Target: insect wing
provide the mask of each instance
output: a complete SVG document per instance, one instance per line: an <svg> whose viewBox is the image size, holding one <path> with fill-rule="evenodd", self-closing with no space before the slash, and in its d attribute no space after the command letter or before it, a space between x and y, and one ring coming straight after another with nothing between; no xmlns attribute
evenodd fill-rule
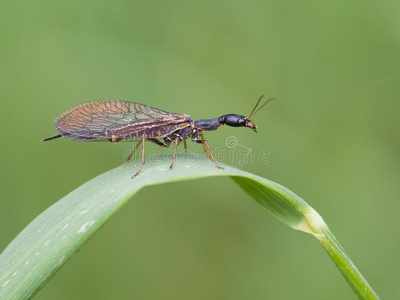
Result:
<svg viewBox="0 0 400 300"><path fill-rule="evenodd" d="M120 100L105 100L103 101L96 101L79 104L74 106L58 115L54 121L58 131L61 135L69 139L77 141L100 141L105 140L130 138L136 131L142 131L146 128L150 128L158 124L170 125L183 123L187 121L188 116L179 114L171 113L145 105L133 102ZM114 132L126 132L115 137Z"/></svg>

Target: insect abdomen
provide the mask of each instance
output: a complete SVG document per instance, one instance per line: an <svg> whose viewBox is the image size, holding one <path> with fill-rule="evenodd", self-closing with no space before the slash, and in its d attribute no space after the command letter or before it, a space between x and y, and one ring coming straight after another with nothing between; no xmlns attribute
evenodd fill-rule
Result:
<svg viewBox="0 0 400 300"><path fill-rule="evenodd" d="M165 137L169 135L190 125L190 123L181 123L179 124L158 125L144 126L139 129L137 125L130 127L129 126L122 128L106 128L105 131L107 138L112 140L117 139L121 140L126 139L151 138L158 138Z"/></svg>

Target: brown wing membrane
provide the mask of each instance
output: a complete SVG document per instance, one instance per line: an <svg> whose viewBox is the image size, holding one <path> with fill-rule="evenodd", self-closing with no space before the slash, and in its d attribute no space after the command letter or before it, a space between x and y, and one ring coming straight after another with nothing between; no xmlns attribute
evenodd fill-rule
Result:
<svg viewBox="0 0 400 300"><path fill-rule="evenodd" d="M77 141L91 141L114 140L143 138L163 137L178 129L188 126L188 123L192 121L190 117L186 115L171 113L145 105L133 102L120 100L105 100L84 103L76 105L58 115L54 121L58 131L63 137Z"/></svg>

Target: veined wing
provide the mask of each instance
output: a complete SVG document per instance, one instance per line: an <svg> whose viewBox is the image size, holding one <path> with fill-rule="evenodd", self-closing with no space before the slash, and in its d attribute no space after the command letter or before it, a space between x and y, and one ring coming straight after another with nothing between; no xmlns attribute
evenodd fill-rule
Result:
<svg viewBox="0 0 400 300"><path fill-rule="evenodd" d="M136 138L141 134L133 134L158 125L178 125L192 120L186 115L167 112L162 110L138 103L121 100L105 100L99 101L88 102L76 105L58 115L54 121L58 131L62 136L75 141L97 141L113 139ZM116 138L113 137L115 132L126 132ZM129 133L127 137L126 131Z"/></svg>

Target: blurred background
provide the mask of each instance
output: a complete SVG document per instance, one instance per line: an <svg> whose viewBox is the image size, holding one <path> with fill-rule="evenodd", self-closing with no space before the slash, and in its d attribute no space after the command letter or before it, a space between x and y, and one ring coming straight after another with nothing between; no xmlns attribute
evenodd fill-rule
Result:
<svg viewBox="0 0 400 300"><path fill-rule="evenodd" d="M254 117L259 132L226 127L205 135L213 149L230 150L227 138L234 137L242 148L267 155L267 161L246 162L239 159L225 162L282 184L301 196L320 213L362 273L382 299L399 299L400 165L399 151L400 75L400 2L366 0L325 2L311 1L45 1L1 1L0 6L1 166L0 251L35 217L65 195L88 180L118 165L132 143L78 143L62 139L40 144L41 139L56 134L53 118L61 111L81 102L105 99L122 99L135 101L173 112L189 114L195 119L216 117L228 113L249 114L261 94L276 98ZM270 215L253 201L230 178L208 178L153 187L142 190L97 233L55 276L37 295L35 299L353 299L355 295L318 242L311 236L291 229ZM203 153L202 147L189 141L189 149ZM158 149L154 144L147 149Z"/></svg>

